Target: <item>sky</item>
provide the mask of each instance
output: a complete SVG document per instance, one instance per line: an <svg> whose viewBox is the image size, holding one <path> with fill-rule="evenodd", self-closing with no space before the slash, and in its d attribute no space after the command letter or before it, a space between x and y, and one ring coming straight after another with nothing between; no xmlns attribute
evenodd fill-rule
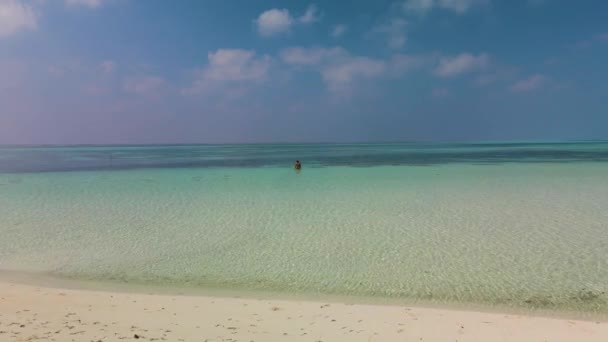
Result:
<svg viewBox="0 0 608 342"><path fill-rule="evenodd" d="M0 0L0 144L113 144L438 141L577 140L608 139L608 1L599 0L399 0L392 1L264 0Z"/></svg>

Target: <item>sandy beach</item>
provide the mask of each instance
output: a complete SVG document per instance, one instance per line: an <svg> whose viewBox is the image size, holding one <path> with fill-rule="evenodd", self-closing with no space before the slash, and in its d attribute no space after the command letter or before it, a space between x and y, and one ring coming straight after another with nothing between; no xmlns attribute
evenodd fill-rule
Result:
<svg viewBox="0 0 608 342"><path fill-rule="evenodd" d="M321 302L286 300L267 300L194 296L177 296L121 293L39 287L8 282L0 282L0 341L117 341L132 340L155 341L325 341L509 341L608 341L608 322L599 322L488 313L380 305L353 305Z"/></svg>

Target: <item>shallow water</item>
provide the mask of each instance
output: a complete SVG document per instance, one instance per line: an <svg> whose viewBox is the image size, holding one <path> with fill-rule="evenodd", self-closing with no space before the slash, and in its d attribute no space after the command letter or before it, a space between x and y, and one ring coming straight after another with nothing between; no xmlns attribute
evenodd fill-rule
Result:
<svg viewBox="0 0 608 342"><path fill-rule="evenodd" d="M508 151L527 151L529 146L491 147L504 161L488 163L489 157L469 161L472 146L394 147L368 145L363 150L376 149L377 163L365 162L356 167L339 166L346 149L356 157L357 147L347 145L326 151L314 145L308 150L300 146L304 170L296 172L287 165L278 167L263 146L236 148L207 157L200 151L194 159L237 159L237 165L183 167L183 160L176 163L169 152L151 157L145 148L130 148L108 147L115 152L130 149L122 163L98 170L99 157L87 161L89 171L82 171L81 157L92 148L34 149L46 155L54 154L56 162L32 160L32 149L0 149L0 222L0 269L47 273L67 278L151 284L172 287L227 288L295 293L388 297L436 303L467 303L608 313L608 164L600 159L607 144L569 144L567 148L551 145L533 147L535 157L523 158ZM452 157L437 159L422 166L405 160L413 148L425 155L448 153ZM549 158L545 148L552 155L595 155L587 161ZM248 148L259 152L249 155Z"/></svg>

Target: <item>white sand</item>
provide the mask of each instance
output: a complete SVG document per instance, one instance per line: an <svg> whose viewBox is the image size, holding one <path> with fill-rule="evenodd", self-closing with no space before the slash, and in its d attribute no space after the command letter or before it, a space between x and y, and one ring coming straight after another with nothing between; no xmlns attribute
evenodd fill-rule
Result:
<svg viewBox="0 0 608 342"><path fill-rule="evenodd" d="M608 323L499 314L392 306L329 304L316 302L203 297L193 296L168 296L59 289L0 282L0 341L121 341L125 340L160 341L296 341L323 342L344 341L512 341L608 341Z"/></svg>

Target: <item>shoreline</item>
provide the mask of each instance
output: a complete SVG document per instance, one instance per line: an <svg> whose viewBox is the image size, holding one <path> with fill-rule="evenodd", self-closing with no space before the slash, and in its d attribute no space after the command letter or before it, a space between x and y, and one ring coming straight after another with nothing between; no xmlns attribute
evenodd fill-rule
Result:
<svg viewBox="0 0 608 342"><path fill-rule="evenodd" d="M0 269L0 284L5 283L33 287L38 287L59 290L67 290L134 295L149 295L154 296L224 298L269 301L277 301L329 303L351 305L360 305L413 308L465 312L474 312L488 314L499 314L543 318L608 323L608 313L576 310L527 307L520 305L467 302L451 302L429 301L399 297L392 297L323 293L292 292L254 289L184 286L172 286L157 284L146 284L140 283L68 278L44 273Z"/></svg>
<svg viewBox="0 0 608 342"><path fill-rule="evenodd" d="M252 299L203 296L146 294L57 288L21 284L0 279L0 341L42 340L71 341L112 341L140 339L146 341L293 341L486 341L494 340L509 341L608 341L608 322L575 320L519 315L393 305L347 304L306 300Z"/></svg>
<svg viewBox="0 0 608 342"><path fill-rule="evenodd" d="M266 300L321 302L355 305L390 306L456 311L514 315L544 318L566 319L595 322L599 321L608 323L608 313L604 312L587 311L564 309L529 307L518 305L483 303L476 302L428 301L403 297L397 297L310 292L293 292L274 290L249 289L234 287L208 287L180 285L170 286L166 284L148 284L133 282L123 282L108 280L78 279L43 273L0 269L0 283L10 283L29 286L65 290L79 290L111 293L138 294L183 297L203 297Z"/></svg>

